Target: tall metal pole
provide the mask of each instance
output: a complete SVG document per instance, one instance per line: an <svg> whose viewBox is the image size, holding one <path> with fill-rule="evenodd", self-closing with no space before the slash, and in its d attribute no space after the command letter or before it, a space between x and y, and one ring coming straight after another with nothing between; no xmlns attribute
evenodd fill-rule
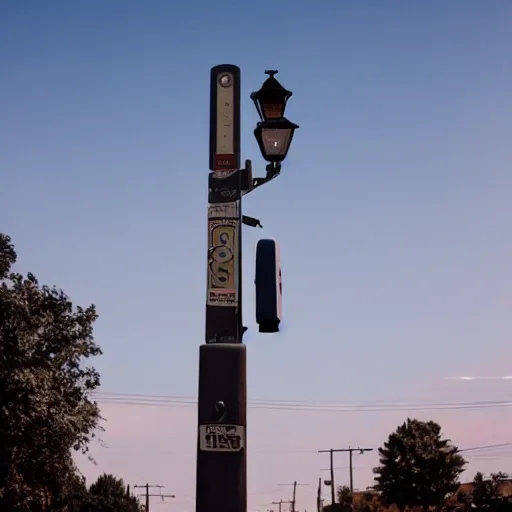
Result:
<svg viewBox="0 0 512 512"><path fill-rule="evenodd" d="M285 504L290 504L293 502L289 501L283 501L281 498L279 502L273 501L272 504L277 505L279 505L279 512L282 512L282 505Z"/></svg>
<svg viewBox="0 0 512 512"><path fill-rule="evenodd" d="M335 493L334 472L334 452L338 450L331 449L327 450L319 450L318 453L329 453L330 455L330 466L331 498L331 502L333 506L335 503Z"/></svg>
<svg viewBox="0 0 512 512"><path fill-rule="evenodd" d="M295 481L291 484L278 484L281 486L285 486L292 485L293 487L292 499L290 502L291 506L290 508L290 512L296 512L296 494L297 486L307 486L310 484L297 483L299 482Z"/></svg>
<svg viewBox="0 0 512 512"><path fill-rule="evenodd" d="M332 502L334 505L334 488L333 453L336 452L349 452L349 460L350 482L350 490L353 494L353 452L358 451L362 454L369 451L373 451L373 448L353 448L349 446L347 449L340 449L320 450L319 453L331 452L330 453L331 484L332 488L331 490L332 494Z"/></svg>
<svg viewBox="0 0 512 512"><path fill-rule="evenodd" d="M350 489L352 495L353 493L353 450L352 450L349 445L349 471L350 485Z"/></svg>
<svg viewBox="0 0 512 512"><path fill-rule="evenodd" d="M242 196L279 175L282 161L286 156L294 131L298 126L283 117L269 120L270 125L259 122L254 133L264 157L268 161L266 178L252 178L251 161L245 161L245 168L241 168L240 157L240 69L232 64L212 67L210 81L210 172L208 178L208 245L205 344L200 346L199 362L198 422L196 496L196 512L246 512L247 504L246 418L247 414L246 351L242 338L246 329L242 323L242 223L254 227L262 227L258 219L242 215ZM262 332L275 332L280 320L281 291L278 247L273 242L257 252L267 270L265 277L272 276L270 288L268 279L256 281L257 295L268 296L275 309L264 312L256 316ZM251 95L263 120L264 105L272 100L271 107L282 105L283 111L291 92L284 89L273 77L276 71L269 71L270 76L259 91ZM275 134L281 130L287 130L286 143ZM279 149L280 153L268 150L269 144ZM263 136L264 124L271 135Z"/></svg>
<svg viewBox="0 0 512 512"><path fill-rule="evenodd" d="M282 512L282 503L283 503L281 499L279 502L272 502L272 504L277 504L279 507L279 512Z"/></svg>
<svg viewBox="0 0 512 512"><path fill-rule="evenodd" d="M146 490L143 495L145 498L145 512L149 512L150 501L150 497L171 498L175 498L175 495L166 494L162 494L162 491L158 494L150 494L150 488L155 488L162 489L165 487L161 485L151 485L147 483L143 485L134 485L134 488L142 488Z"/></svg>
<svg viewBox="0 0 512 512"><path fill-rule="evenodd" d="M319 478L317 494L317 512L321 512L321 501L322 491L321 482L322 482L321 478Z"/></svg>
<svg viewBox="0 0 512 512"><path fill-rule="evenodd" d="M246 446L246 350L243 342L241 276L242 247L241 230L242 225L240 151L240 68L230 65L221 65L211 69L210 135L210 173L208 181L209 196L208 217L208 251L205 344L201 345L199 358L198 432L196 491L196 512L246 512L247 501Z"/></svg>
<svg viewBox="0 0 512 512"><path fill-rule="evenodd" d="M330 466L331 486L331 502L333 506L335 503L335 493L334 472L334 464L333 457L334 451L331 447L330 452Z"/></svg>

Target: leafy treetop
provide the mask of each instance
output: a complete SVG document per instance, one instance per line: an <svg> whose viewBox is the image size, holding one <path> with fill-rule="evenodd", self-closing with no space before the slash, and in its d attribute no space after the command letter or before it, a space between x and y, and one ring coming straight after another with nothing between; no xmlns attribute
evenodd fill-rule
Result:
<svg viewBox="0 0 512 512"><path fill-rule="evenodd" d="M455 492L459 485L459 476L465 466L465 460L458 453L458 449L447 439L442 439L440 425L432 421L425 422L413 419L409 419L397 428L379 450L380 460L380 466L374 469L376 484L375 489L380 492L382 503L387 506L394 504L402 511L407 507L421 506L426 510L429 506L440 507L448 494Z"/></svg>
<svg viewBox="0 0 512 512"><path fill-rule="evenodd" d="M0 432L2 443L2 470L0 474L0 510L38 510L49 501L59 499L76 486L76 470L71 455L72 451L87 452L89 443L99 429L100 415L98 405L90 399L90 392L97 388L100 382L99 375L93 367L83 365L84 361L102 353L93 338L93 327L97 317L94 305L74 308L71 301L63 291L53 287L41 286L33 274L22 275L11 270L16 260L16 253L9 237L0 233Z"/></svg>

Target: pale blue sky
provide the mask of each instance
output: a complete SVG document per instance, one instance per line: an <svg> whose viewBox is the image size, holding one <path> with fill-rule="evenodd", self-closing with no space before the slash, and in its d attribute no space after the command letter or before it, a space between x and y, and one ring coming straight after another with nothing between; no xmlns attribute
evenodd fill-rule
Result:
<svg viewBox="0 0 512 512"><path fill-rule="evenodd" d="M286 114L300 125L280 178L247 198L244 212L260 218L265 229L244 231L244 323L249 326L249 395L254 398L344 402L387 400L444 399L436 390L443 377L468 374L509 375L512 325L511 229L512 153L512 4L507 1L328 1L192 2L118 0L77 2L4 0L0 5L0 170L1 174L0 229L12 236L19 254L19 269L33 271L43 282L60 286L79 304L96 303L100 316L95 334L105 353L97 362L105 392L196 395L198 346L204 339L209 82L210 67L222 63L237 64L242 70L242 158L251 158L256 172L265 168L251 132L258 118L248 95L265 80L264 69L275 68L283 85L294 92ZM255 245L260 237L277 239L281 246L285 327L280 335L258 335L254 319L253 282ZM340 445L364 442L339 431ZM378 443L390 430L380 430L370 421ZM293 471L281 478L293 481Z"/></svg>

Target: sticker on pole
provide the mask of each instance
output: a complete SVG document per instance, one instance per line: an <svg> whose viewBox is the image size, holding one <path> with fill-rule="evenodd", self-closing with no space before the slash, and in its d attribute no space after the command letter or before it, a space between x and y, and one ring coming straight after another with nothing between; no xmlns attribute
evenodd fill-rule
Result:
<svg viewBox="0 0 512 512"><path fill-rule="evenodd" d="M199 425L200 449L201 451L224 452L239 452L245 448L245 427L238 425L224 425L215 424L211 425Z"/></svg>
<svg viewBox="0 0 512 512"><path fill-rule="evenodd" d="M238 276L239 268L238 241L239 221L235 219L210 219L208 223L209 248L208 251L208 271L207 304L211 306L227 306L236 307L238 304Z"/></svg>

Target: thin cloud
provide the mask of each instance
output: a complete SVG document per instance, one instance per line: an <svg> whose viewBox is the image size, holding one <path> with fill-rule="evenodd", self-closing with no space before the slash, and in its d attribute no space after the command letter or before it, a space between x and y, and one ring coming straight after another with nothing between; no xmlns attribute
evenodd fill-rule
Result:
<svg viewBox="0 0 512 512"><path fill-rule="evenodd" d="M512 375L506 375L504 376L461 376L449 377L445 377L446 380L471 381L480 380L512 380Z"/></svg>

